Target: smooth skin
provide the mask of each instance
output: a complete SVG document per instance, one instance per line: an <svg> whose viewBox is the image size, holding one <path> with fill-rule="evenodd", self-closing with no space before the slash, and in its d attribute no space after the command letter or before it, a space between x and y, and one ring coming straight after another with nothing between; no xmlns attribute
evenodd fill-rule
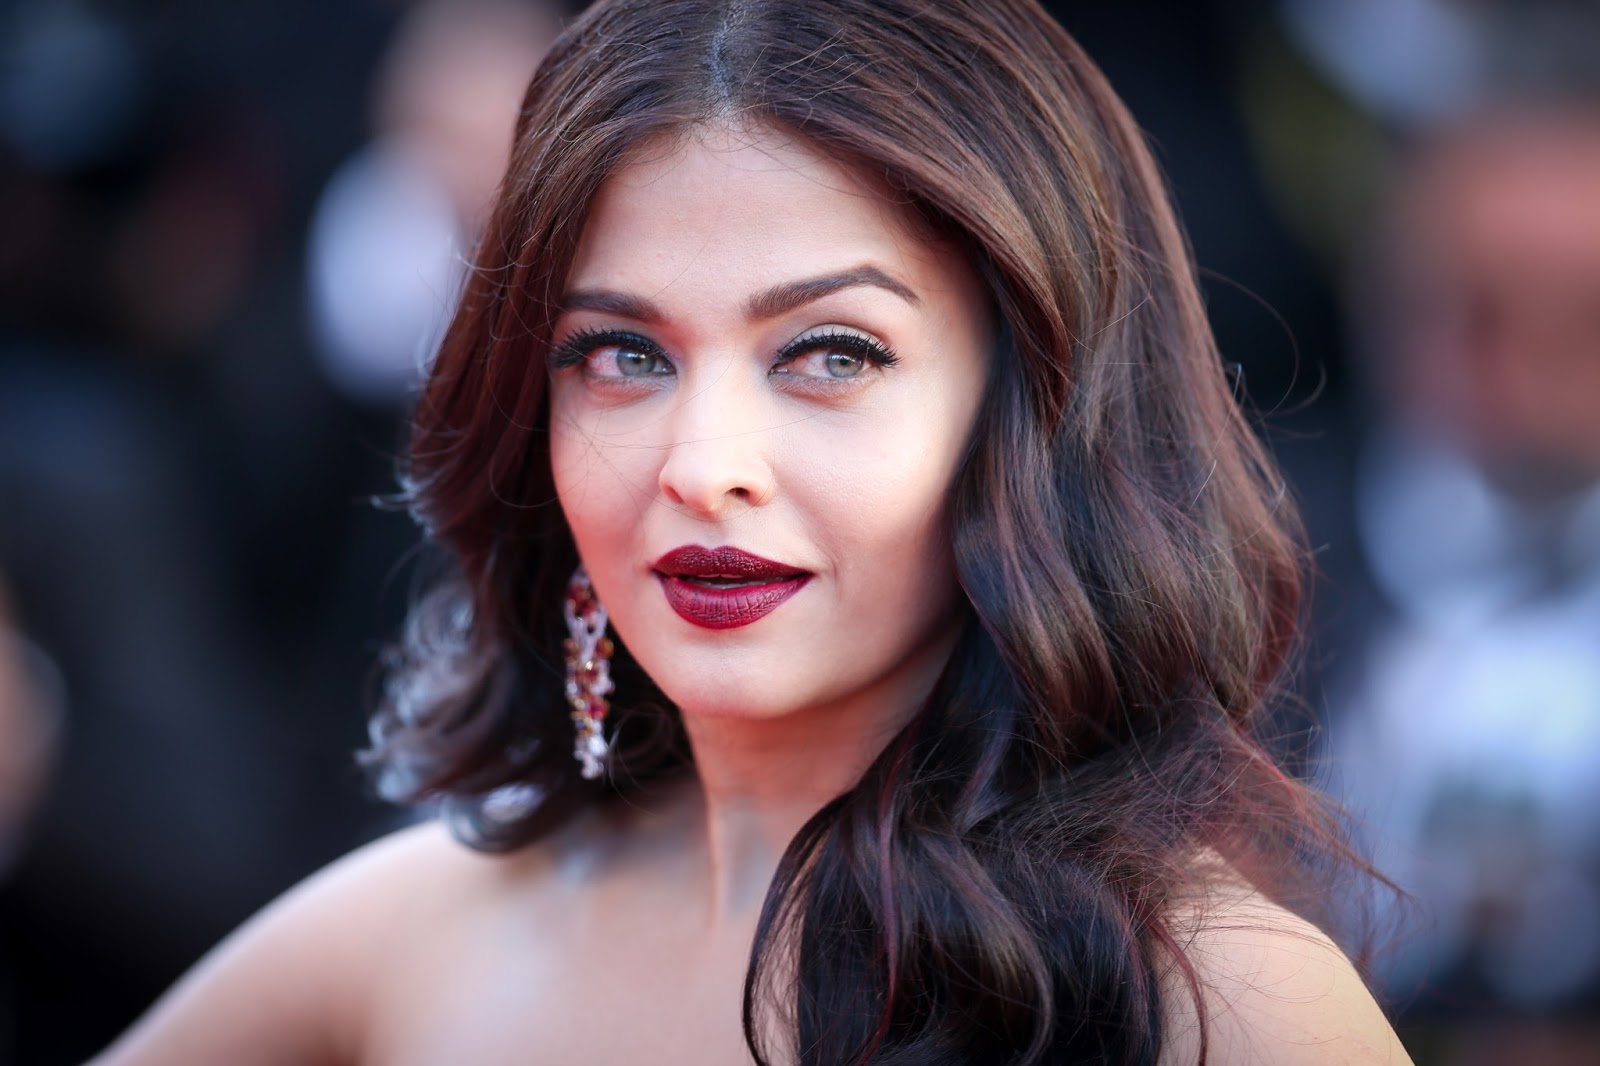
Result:
<svg viewBox="0 0 1600 1066"><path fill-rule="evenodd" d="M699 773L609 812L587 812L549 839L507 857L478 856L424 824L360 850L300 886L224 943L100 1061L103 1065L376 1063L397 1066L449 1063L748 1064L739 1025L739 998L759 907L783 847L808 816L853 781L930 689L954 642L959 599L941 519L983 387L993 322L971 268L851 171L770 130L714 127L646 147L605 185L586 228L554 339L566 365L552 371L552 457L560 500L600 596L634 655L683 710ZM1177 915L1206 987L1213 1064L1407 1063L1392 1031L1345 957L1319 932L1218 872L1211 895ZM812 572L810 584L771 615L738 630L700 630L670 611L650 563L682 544L729 545ZM1197 1048L1186 995L1173 983L1168 1063L1194 1062ZM862 338L893 351L892 366L861 359Z"/></svg>

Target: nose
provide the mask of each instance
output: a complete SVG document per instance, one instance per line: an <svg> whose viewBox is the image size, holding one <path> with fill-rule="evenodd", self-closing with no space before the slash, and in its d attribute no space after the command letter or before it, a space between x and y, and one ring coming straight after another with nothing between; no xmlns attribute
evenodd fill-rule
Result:
<svg viewBox="0 0 1600 1066"><path fill-rule="evenodd" d="M760 401L755 397L735 395L736 389L713 386L688 397L670 420L670 436L659 475L660 492L673 506L707 520L718 520L767 503L774 495L774 478L769 454L771 427L760 422Z"/></svg>

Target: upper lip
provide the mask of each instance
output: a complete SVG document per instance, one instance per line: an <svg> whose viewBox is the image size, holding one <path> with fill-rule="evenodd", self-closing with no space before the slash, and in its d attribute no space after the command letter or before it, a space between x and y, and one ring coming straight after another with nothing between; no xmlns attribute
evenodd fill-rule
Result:
<svg viewBox="0 0 1600 1066"><path fill-rule="evenodd" d="M760 557L730 546L709 548L697 545L688 545L673 549L660 557L653 565L656 571L669 575L691 577L723 577L743 579L760 578L786 579L806 574L807 570Z"/></svg>

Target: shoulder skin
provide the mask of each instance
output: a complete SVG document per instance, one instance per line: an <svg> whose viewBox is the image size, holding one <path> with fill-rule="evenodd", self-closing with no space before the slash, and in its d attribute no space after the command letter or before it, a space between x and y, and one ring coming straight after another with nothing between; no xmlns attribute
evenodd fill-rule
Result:
<svg viewBox="0 0 1600 1066"><path fill-rule="evenodd" d="M1214 889L1203 906L1187 905L1175 915L1176 932L1201 985L1207 1032L1207 1064L1216 1066L1411 1066L1411 1061L1381 1009L1347 956L1317 927L1237 882ZM1176 962L1163 975L1168 1027L1160 1066L1188 1066L1199 1061L1200 1036L1193 994Z"/></svg>
<svg viewBox="0 0 1600 1066"><path fill-rule="evenodd" d="M371 998L410 930L429 929L429 920L454 908L474 884L493 877L489 860L455 843L440 824L426 823L390 835L345 856L289 891L225 939L159 1000L141 1020L89 1066L167 1066L190 1063L228 1063L234 1066L341 1066L361 1061Z"/></svg>

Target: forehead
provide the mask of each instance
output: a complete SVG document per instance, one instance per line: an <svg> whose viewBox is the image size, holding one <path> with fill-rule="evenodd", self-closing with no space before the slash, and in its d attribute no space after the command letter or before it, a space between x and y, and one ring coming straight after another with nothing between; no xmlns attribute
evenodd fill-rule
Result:
<svg viewBox="0 0 1600 1066"><path fill-rule="evenodd" d="M644 142L604 184L592 205L567 288L626 288L670 304L676 294L704 300L707 288L735 297L774 283L871 263L898 273L918 290L965 289L953 256L935 241L916 215L841 161L824 155L805 142L766 127L734 128L718 125Z"/></svg>

